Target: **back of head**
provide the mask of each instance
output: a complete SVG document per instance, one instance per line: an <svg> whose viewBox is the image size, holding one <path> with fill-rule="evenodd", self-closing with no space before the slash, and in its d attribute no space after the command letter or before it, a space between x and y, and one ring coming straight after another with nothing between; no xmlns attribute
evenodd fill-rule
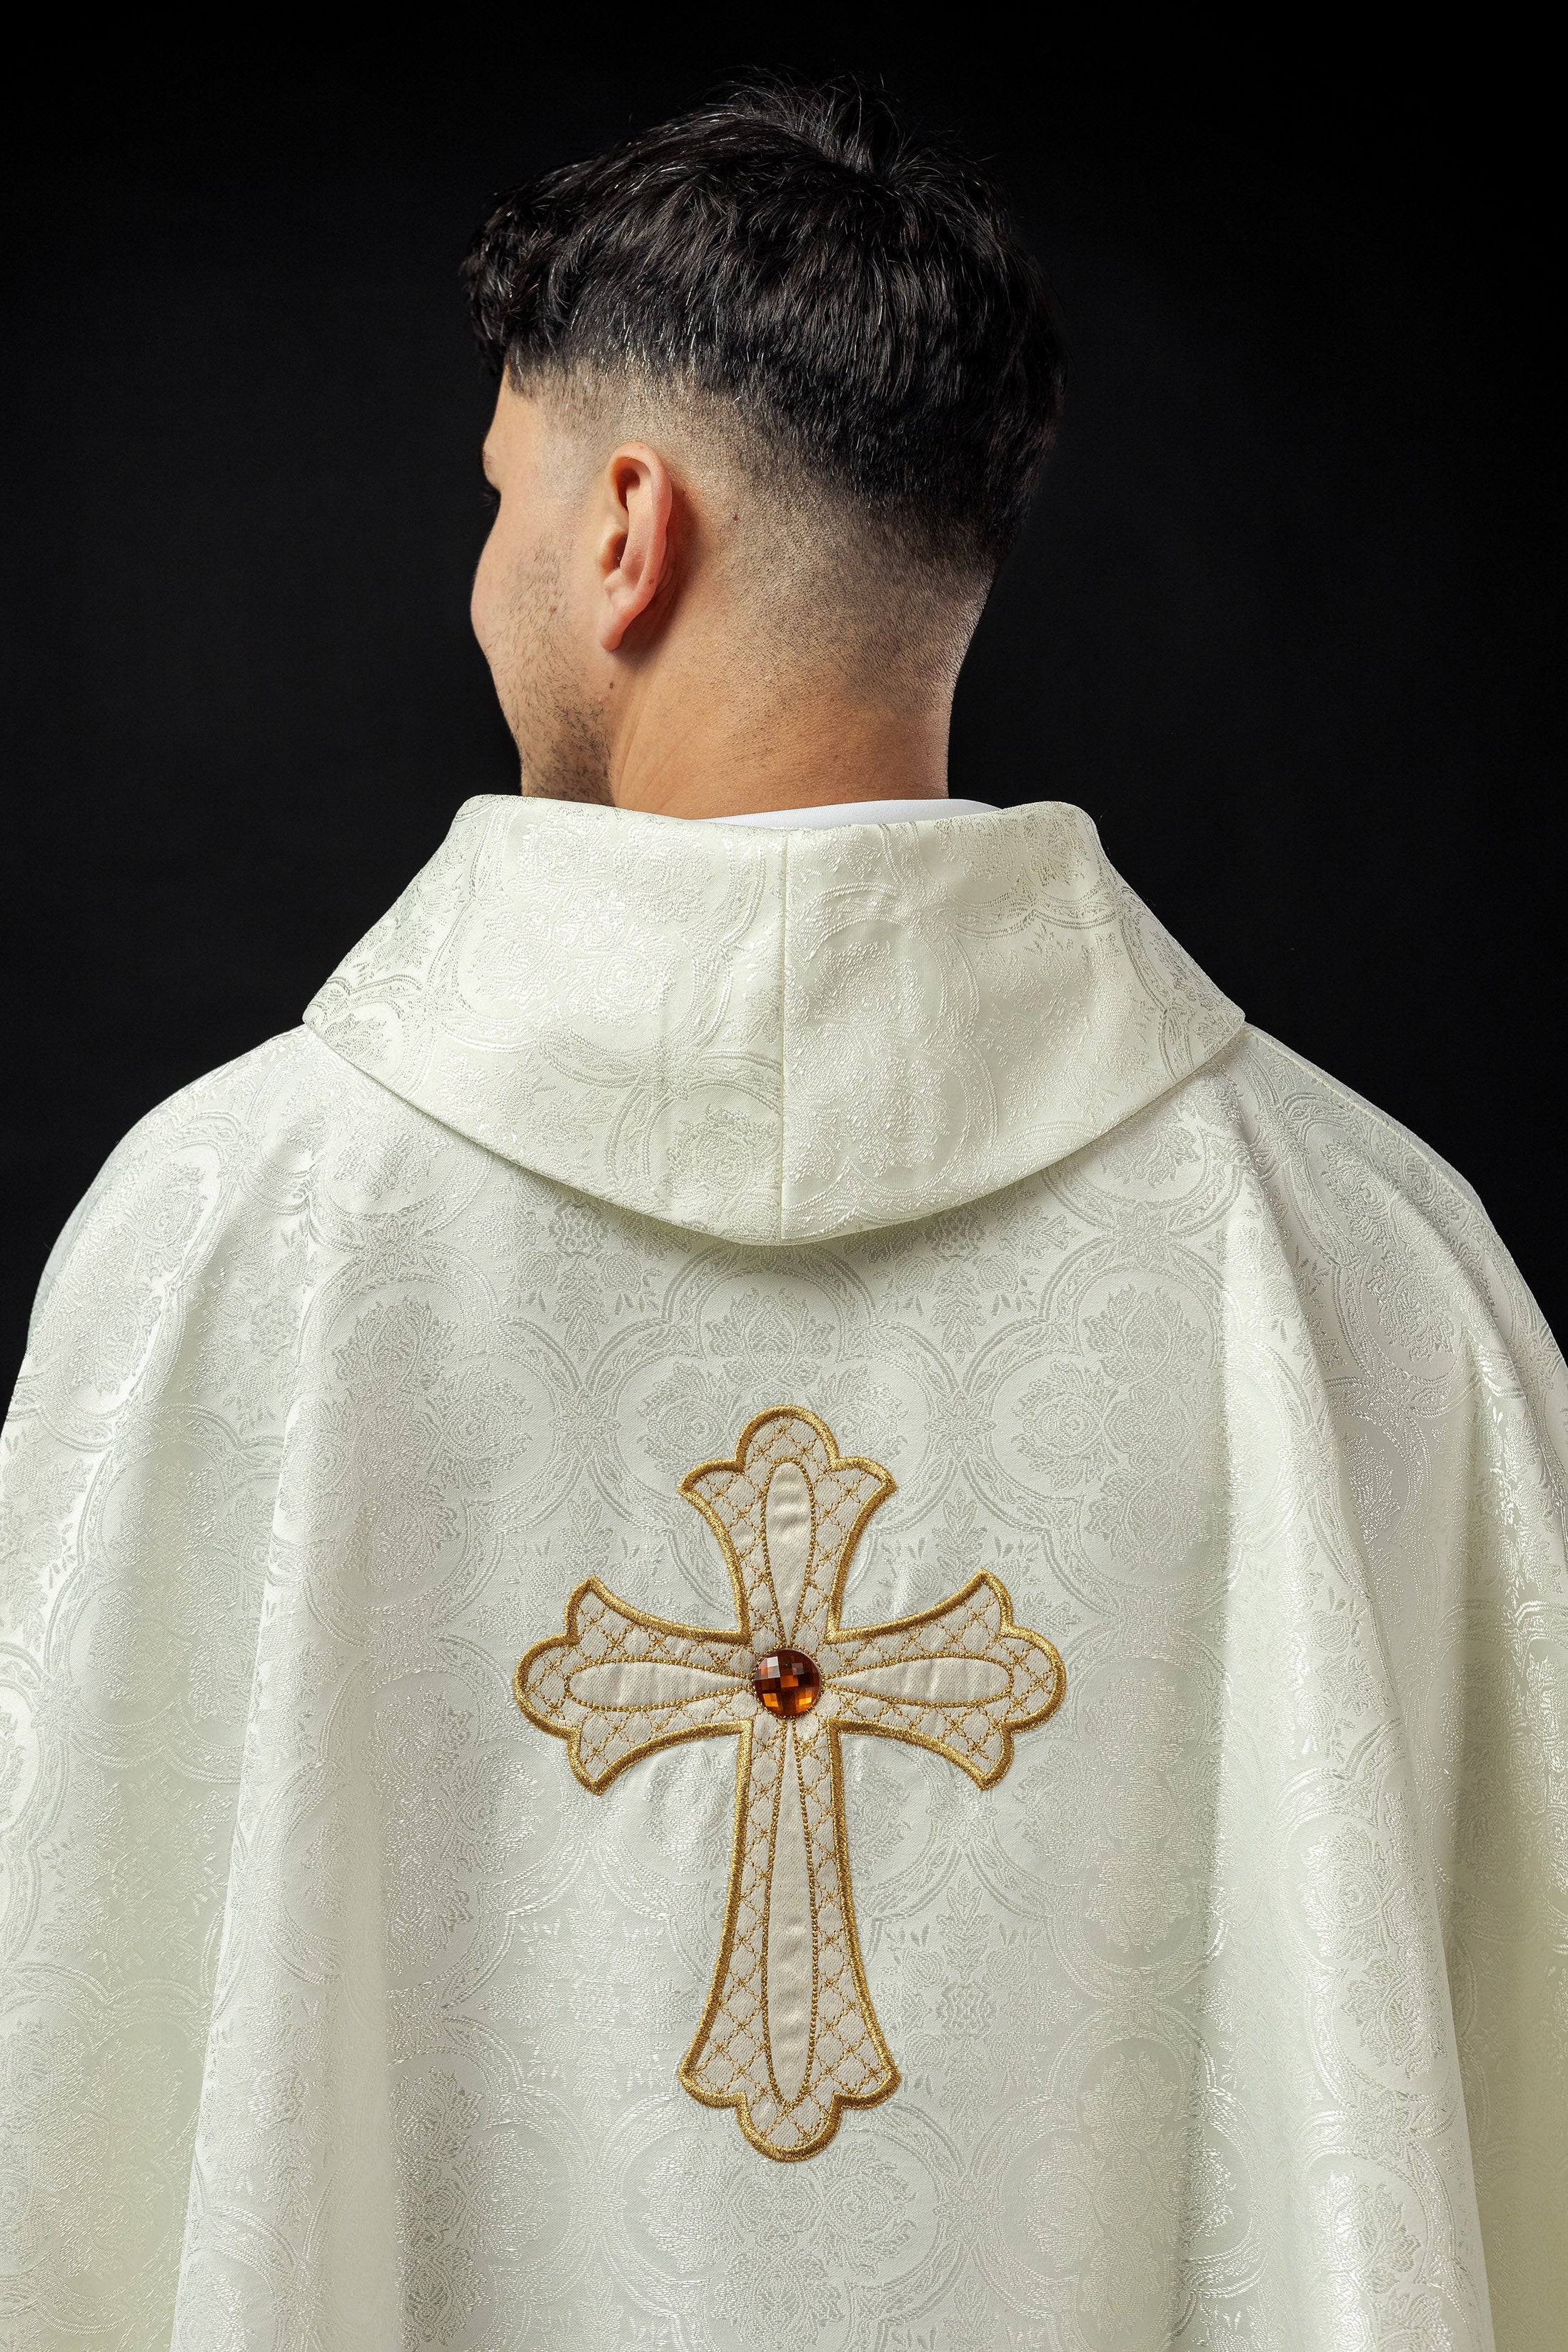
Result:
<svg viewBox="0 0 1568 2352"><path fill-rule="evenodd" d="M465 265L475 322L486 358L520 390L612 388L697 408L752 472L793 502L837 514L837 527L922 571L983 592L1018 530L1054 433L1062 389L1062 355L1043 283L988 174L946 144L904 131L882 100L850 84L805 87L750 84L604 153L537 178L503 199L477 235Z"/></svg>

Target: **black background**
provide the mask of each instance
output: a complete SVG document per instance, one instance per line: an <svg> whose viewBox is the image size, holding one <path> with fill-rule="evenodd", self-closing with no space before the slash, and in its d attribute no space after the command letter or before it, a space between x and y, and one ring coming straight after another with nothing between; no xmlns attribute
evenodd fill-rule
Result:
<svg viewBox="0 0 1568 2352"><path fill-rule="evenodd" d="M747 63L859 70L995 162L1053 279L1073 359L1066 427L1037 516L998 587L959 688L952 788L985 799L1068 798L1095 815L1113 861L1250 1016L1410 1125L1471 1178L1561 1334L1568 1313L1554 1133L1564 1056L1555 674L1558 390L1542 163L1528 60L1345 58L1135 42L1094 55L1048 31L1030 51L873 27L811 46L756 32L706 47L630 15L601 24L575 56L473 22L453 37L202 66L183 50L38 74L10 138L7 426L5 1202L0 1381L19 1355L27 1303L52 1236L123 1129L183 1082L294 1023L317 986L434 848L468 793L512 789L516 770L466 625L466 586L484 526L476 457L491 397L469 346L455 265L492 190L674 110Z"/></svg>

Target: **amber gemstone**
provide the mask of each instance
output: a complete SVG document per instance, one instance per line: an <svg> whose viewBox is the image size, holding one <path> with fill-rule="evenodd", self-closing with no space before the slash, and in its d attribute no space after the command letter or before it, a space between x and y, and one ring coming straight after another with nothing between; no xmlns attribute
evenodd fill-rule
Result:
<svg viewBox="0 0 1568 2352"><path fill-rule="evenodd" d="M821 1677L814 1660L804 1652L785 1648L764 1656L757 1661L753 1675L754 1689L762 1706L776 1716L794 1718L815 1706L821 1689Z"/></svg>

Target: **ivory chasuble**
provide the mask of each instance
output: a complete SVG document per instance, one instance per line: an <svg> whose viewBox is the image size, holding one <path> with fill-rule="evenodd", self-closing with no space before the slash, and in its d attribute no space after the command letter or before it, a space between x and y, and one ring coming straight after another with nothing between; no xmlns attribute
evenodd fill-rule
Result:
<svg viewBox="0 0 1568 2352"><path fill-rule="evenodd" d="M43 1282L0 1486L0 2343L28 2352L1548 2352L1568 2340L1568 1381L1537 1310L1465 1184L1407 1133L1245 1023L1106 865L1089 821L1068 806L779 830L483 798L287 1034L183 1091L128 1138L63 1235Z"/></svg>

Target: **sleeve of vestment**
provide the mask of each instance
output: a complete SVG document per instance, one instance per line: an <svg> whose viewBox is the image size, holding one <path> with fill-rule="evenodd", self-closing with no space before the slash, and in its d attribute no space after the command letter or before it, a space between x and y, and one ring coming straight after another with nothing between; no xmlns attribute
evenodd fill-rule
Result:
<svg viewBox="0 0 1568 2352"><path fill-rule="evenodd" d="M1413 1363L1408 1385L1422 1434L1413 1494L1365 1499L1411 1528L1403 1545L1375 1536L1387 1563L1384 1621L1415 1754L1422 1761L1496 2337L1500 2347L1556 2342L1568 2296L1568 1371L1531 1297L1478 1210L1434 1200L1424 1223L1443 1246L1431 1286L1449 1300L1457 1345L1448 1365Z"/></svg>
<svg viewBox="0 0 1568 2352"><path fill-rule="evenodd" d="M226 1884L287 1382L303 1282L301 1234L287 1167L254 1151L246 1115L268 1048L153 1112L119 1150L67 1230L47 1269L0 1461L0 2336L12 2352L168 2342Z"/></svg>

